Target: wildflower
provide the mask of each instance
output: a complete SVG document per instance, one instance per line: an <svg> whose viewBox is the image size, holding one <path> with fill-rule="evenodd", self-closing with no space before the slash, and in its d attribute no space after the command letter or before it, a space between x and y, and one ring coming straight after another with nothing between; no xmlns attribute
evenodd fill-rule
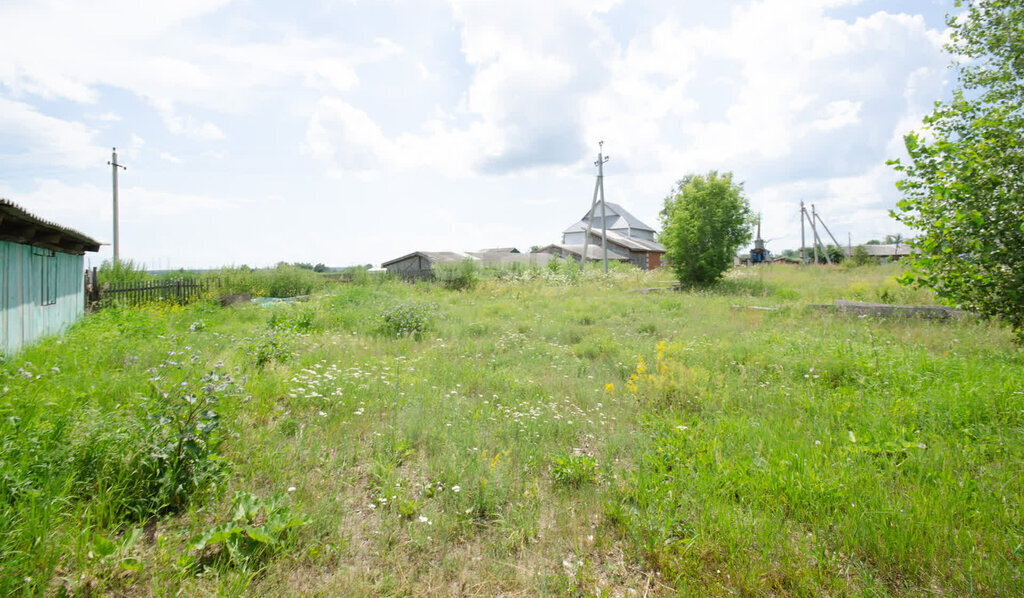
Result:
<svg viewBox="0 0 1024 598"><path fill-rule="evenodd" d="M296 489L296 487L292 486L287 489L288 492L294 492Z"/></svg>
<svg viewBox="0 0 1024 598"><path fill-rule="evenodd" d="M417 519L422 523L426 523L429 521L427 517L425 516L421 516Z"/></svg>
<svg viewBox="0 0 1024 598"><path fill-rule="evenodd" d="M610 393L614 392L614 384L612 383L607 383L605 386L605 392Z"/></svg>
<svg viewBox="0 0 1024 598"><path fill-rule="evenodd" d="M455 493L459 493L461 489L459 485L455 485L450 489Z"/></svg>

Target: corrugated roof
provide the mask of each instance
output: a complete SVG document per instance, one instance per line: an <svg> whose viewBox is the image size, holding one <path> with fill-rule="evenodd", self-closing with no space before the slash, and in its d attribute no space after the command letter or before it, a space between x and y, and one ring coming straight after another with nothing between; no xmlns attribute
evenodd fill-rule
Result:
<svg viewBox="0 0 1024 598"><path fill-rule="evenodd" d="M482 249L474 253L512 253L517 254L521 253L517 248L513 247L501 247L499 248L488 248Z"/></svg>
<svg viewBox="0 0 1024 598"><path fill-rule="evenodd" d="M583 245L551 244L537 250L535 253L551 253L552 250L559 249L564 252L572 254L578 258L583 254ZM587 249L587 260L599 260L603 259L603 253L602 248L598 245L590 244ZM613 259L621 261L629 261L629 257L610 249L609 254L609 259Z"/></svg>
<svg viewBox="0 0 1024 598"><path fill-rule="evenodd" d="M517 253L485 251L483 252L471 252L476 257L486 266L510 265L515 263L527 265L544 265L553 257L545 253L529 253L527 254Z"/></svg>
<svg viewBox="0 0 1024 598"><path fill-rule="evenodd" d="M606 227L610 230L615 229L626 229L641 230L655 232L655 229L644 223L630 213L620 205L612 202L605 202L605 210L608 223ZM590 214L590 209L588 212L584 213L580 221L567 228L563 233L585 231L587 227L587 221ZM600 204L594 208L594 218L599 220L601 212Z"/></svg>
<svg viewBox="0 0 1024 598"><path fill-rule="evenodd" d="M607 230L608 242L614 243L634 251L644 251L665 253L665 248L656 242L644 239L627 236L612 230ZM600 239L602 232L600 229L592 229L591 235L596 236L596 244L600 245Z"/></svg>
<svg viewBox="0 0 1024 598"><path fill-rule="evenodd" d="M382 269L390 265L418 255L426 259L431 263L458 262L468 259L474 260L478 260L478 258L468 253L463 252L443 251L416 251L388 261L381 264Z"/></svg>
<svg viewBox="0 0 1024 598"><path fill-rule="evenodd" d="M0 198L0 240L14 242L62 252L81 255L86 251L99 251L100 242L78 231L41 218L30 213L8 199Z"/></svg>
<svg viewBox="0 0 1024 598"><path fill-rule="evenodd" d="M912 254L913 250L907 243L902 243L898 245L894 244L880 244L862 245L869 256L878 257L906 256Z"/></svg>

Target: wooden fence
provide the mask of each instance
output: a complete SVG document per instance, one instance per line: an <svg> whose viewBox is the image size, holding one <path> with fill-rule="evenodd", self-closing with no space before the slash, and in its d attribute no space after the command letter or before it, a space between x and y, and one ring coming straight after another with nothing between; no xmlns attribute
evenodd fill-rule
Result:
<svg viewBox="0 0 1024 598"><path fill-rule="evenodd" d="M208 287L207 283L198 279L188 278L165 280L122 282L116 282L97 284L95 270L86 272L85 281L85 291L86 307L93 310L117 305L136 305L156 301L165 301L183 304L193 302L203 296Z"/></svg>

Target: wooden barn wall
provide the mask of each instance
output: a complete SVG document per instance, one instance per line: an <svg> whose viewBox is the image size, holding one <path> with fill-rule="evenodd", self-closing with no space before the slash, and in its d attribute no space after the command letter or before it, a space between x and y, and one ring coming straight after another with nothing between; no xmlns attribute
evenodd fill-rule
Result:
<svg viewBox="0 0 1024 598"><path fill-rule="evenodd" d="M0 241L0 353L11 354L42 336L57 333L80 318L84 311L83 256L42 250L26 245ZM53 304L43 305L46 295L44 291L44 266L54 278L51 287ZM47 260L54 261L47 265Z"/></svg>

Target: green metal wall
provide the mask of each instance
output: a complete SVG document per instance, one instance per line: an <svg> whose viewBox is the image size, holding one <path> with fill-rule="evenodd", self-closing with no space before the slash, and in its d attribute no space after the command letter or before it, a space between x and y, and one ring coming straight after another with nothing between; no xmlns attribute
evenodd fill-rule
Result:
<svg viewBox="0 0 1024 598"><path fill-rule="evenodd" d="M42 336L59 332L82 316L84 311L83 256L55 252L52 258L46 258L36 254L43 251L27 245L0 241L0 336L0 352L8 356ZM55 265L50 267L50 272L55 274L55 304L43 305L45 297L43 266L46 259L54 259Z"/></svg>

